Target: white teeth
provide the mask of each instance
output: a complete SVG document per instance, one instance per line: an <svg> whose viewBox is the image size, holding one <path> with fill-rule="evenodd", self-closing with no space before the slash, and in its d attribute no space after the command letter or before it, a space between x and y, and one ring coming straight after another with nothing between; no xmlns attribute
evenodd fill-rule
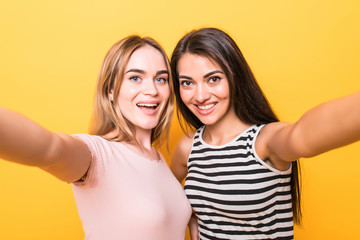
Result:
<svg viewBox="0 0 360 240"><path fill-rule="evenodd" d="M137 103L137 106L142 107L157 107L158 104L143 103L139 103L138 105Z"/></svg>
<svg viewBox="0 0 360 240"><path fill-rule="evenodd" d="M202 110L207 110L215 106L215 104L211 104L203 106L198 105L198 108Z"/></svg>

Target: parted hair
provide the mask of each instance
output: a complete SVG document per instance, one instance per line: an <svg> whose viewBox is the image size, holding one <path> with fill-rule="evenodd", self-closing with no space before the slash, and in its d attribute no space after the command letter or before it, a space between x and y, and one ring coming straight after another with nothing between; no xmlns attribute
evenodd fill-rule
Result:
<svg viewBox="0 0 360 240"><path fill-rule="evenodd" d="M265 124L279 121L277 117L256 80L248 64L236 43L229 35L220 29L212 28L202 28L198 30L194 30L184 36L177 44L173 52L171 59L171 66L173 77L174 92L176 96L177 114L182 129L186 132L190 129L197 129L204 124L185 106L181 99L178 66L178 62L185 53L189 53L208 58L215 61L223 70L229 82L230 94L230 104L234 109L236 114L241 121L250 124ZM292 164L292 176L291 181L293 213L295 223L301 223L300 188L300 182L299 178L300 172L300 166L298 160Z"/></svg>
<svg viewBox="0 0 360 240"><path fill-rule="evenodd" d="M119 108L118 98L121 86L125 73L127 65L134 51L146 45L152 46L162 54L164 61L169 72L169 79L170 97L160 117L159 122L156 127L152 130L151 142L158 146L163 143L163 139L168 137L170 125L172 117L174 97L173 96L172 77L169 60L163 48L153 39L149 37L142 37L135 35L131 35L115 43L108 51L103 61L98 78L90 127L90 134L103 136L107 134L107 139L113 141L136 141L134 128L130 122L124 117ZM113 99L109 99L110 91L113 95Z"/></svg>

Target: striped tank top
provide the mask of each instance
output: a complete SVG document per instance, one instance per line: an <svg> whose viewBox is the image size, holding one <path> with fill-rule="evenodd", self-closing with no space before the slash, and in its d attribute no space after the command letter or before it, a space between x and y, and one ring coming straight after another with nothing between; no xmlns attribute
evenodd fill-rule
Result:
<svg viewBox="0 0 360 240"><path fill-rule="evenodd" d="M270 166L260 159L256 153L254 146L255 140L260 130L263 125L255 125L240 134L230 142L224 145L217 146L206 144L202 138L204 126L198 129L194 136L192 148L188 160L188 173L185 183L185 192L198 219L200 240L213 239L293 239L293 218L290 188L291 172L291 167L286 171L280 171Z"/></svg>

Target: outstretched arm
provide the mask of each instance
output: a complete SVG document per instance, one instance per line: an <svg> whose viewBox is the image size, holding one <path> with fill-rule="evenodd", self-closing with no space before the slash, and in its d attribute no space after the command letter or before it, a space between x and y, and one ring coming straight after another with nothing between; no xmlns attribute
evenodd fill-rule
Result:
<svg viewBox="0 0 360 240"><path fill-rule="evenodd" d="M299 121L293 124L281 123L277 123L269 124L263 132L266 137L268 156L270 159L292 161L302 157L311 157L342 146L358 141L360 138L360 91L354 94L327 102L316 107L307 112L301 117Z"/></svg>
<svg viewBox="0 0 360 240"><path fill-rule="evenodd" d="M73 182L81 178L86 172L90 164L91 159L91 155L86 145L79 140L65 134L55 133L50 132L31 120L15 112L0 107L0 158L26 165L36 166L46 171L60 179L67 182Z"/></svg>

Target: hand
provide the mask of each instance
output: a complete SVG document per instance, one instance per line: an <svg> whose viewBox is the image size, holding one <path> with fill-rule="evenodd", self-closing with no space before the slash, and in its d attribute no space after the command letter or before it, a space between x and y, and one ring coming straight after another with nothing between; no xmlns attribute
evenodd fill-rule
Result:
<svg viewBox="0 0 360 240"><path fill-rule="evenodd" d="M193 213L189 221L189 225L188 223L190 234L191 240L198 240L198 219L195 215L194 213Z"/></svg>

